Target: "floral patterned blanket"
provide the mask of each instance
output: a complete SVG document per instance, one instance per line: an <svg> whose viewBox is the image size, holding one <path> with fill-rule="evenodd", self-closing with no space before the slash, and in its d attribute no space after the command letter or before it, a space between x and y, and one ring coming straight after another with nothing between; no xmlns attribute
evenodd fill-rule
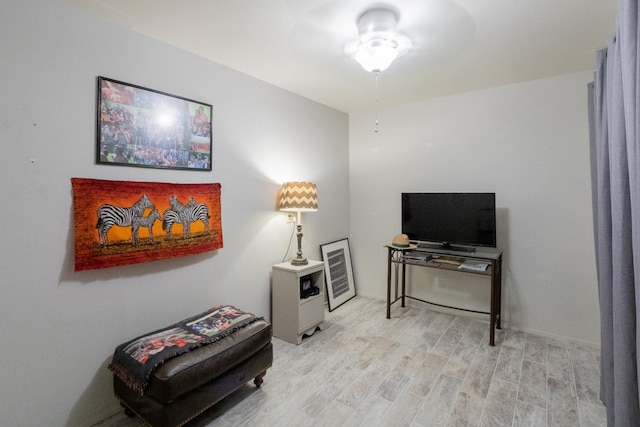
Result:
<svg viewBox="0 0 640 427"><path fill-rule="evenodd" d="M116 347L112 361L109 365L110 370L138 394L143 395L151 375L162 364L171 359L201 346L213 343L254 322L261 319L230 305L218 305L202 313L167 327L133 339Z"/></svg>

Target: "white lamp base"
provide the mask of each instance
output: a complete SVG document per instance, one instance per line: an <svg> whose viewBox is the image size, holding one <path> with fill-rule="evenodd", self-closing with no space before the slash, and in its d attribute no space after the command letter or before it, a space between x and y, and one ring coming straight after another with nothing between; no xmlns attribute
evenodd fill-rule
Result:
<svg viewBox="0 0 640 427"><path fill-rule="evenodd" d="M302 257L296 257L291 260L291 264L294 265L306 265L308 264L308 260L306 258Z"/></svg>

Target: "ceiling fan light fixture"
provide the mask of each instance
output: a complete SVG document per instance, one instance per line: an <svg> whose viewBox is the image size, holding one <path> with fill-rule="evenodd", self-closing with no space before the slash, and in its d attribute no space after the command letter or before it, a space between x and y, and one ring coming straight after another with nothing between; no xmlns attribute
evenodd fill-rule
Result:
<svg viewBox="0 0 640 427"><path fill-rule="evenodd" d="M396 32L397 17L393 11L386 9L374 9L364 13L358 20L358 30L360 39L352 56L366 71L376 74L387 69L396 58L403 55L409 50L411 43L408 38Z"/></svg>
<svg viewBox="0 0 640 427"><path fill-rule="evenodd" d="M372 43L362 44L360 46L354 57L354 58L365 70L376 74L387 69L398 56L397 46L387 43L374 40Z"/></svg>

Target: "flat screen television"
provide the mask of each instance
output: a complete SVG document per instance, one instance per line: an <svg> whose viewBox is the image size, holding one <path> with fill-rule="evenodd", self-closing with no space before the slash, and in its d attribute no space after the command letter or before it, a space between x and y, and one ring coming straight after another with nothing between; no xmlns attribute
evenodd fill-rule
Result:
<svg viewBox="0 0 640 427"><path fill-rule="evenodd" d="M411 241L428 248L448 248L458 250L466 249L472 251L474 247L496 247L496 220L495 193L402 193L402 233L406 234Z"/></svg>

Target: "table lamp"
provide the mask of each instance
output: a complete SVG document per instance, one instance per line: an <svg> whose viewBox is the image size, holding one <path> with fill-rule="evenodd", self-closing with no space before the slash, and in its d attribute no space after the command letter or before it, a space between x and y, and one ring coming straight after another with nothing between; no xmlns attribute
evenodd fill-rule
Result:
<svg viewBox="0 0 640 427"><path fill-rule="evenodd" d="M318 211L317 193L316 184L309 182L287 182L282 185L280 192L280 196L278 204L278 210L286 212L297 212L297 235L298 247L297 256L291 260L291 265L304 265L308 264L308 260L303 257L301 246L302 236L301 212Z"/></svg>

